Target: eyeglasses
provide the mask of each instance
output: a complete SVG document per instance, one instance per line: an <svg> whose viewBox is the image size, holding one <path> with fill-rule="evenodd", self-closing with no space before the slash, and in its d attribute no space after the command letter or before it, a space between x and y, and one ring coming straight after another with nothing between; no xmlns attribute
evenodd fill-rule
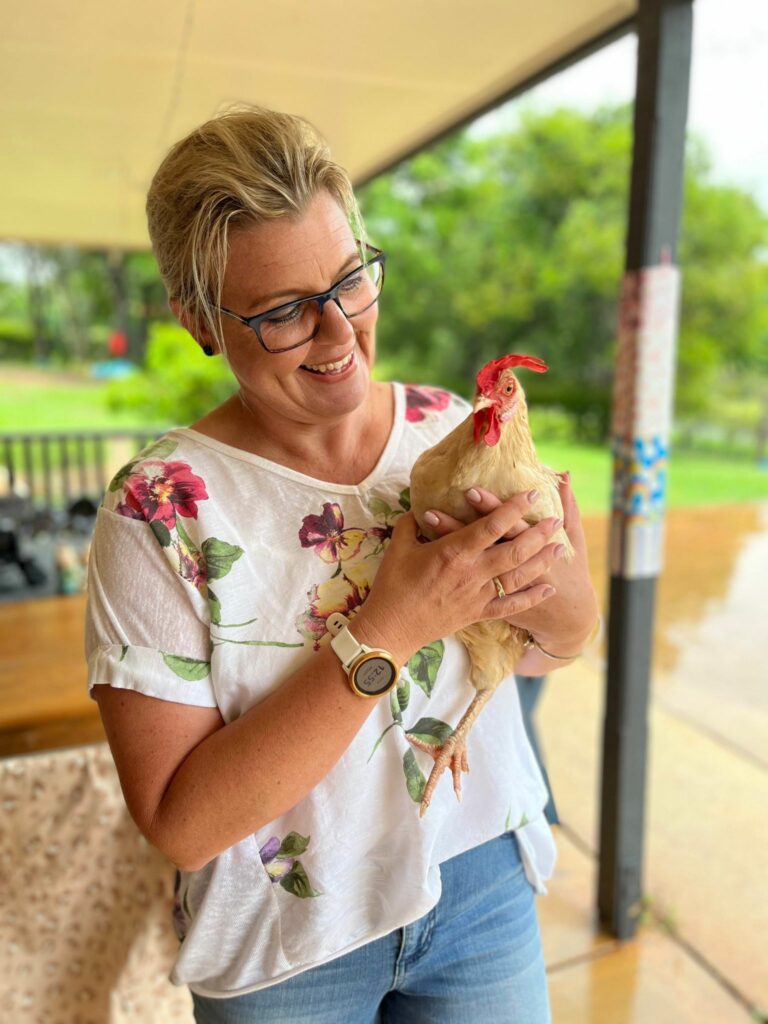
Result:
<svg viewBox="0 0 768 1024"><path fill-rule="evenodd" d="M358 267L347 274L328 291L283 304L252 317L245 318L223 307L218 307L221 312L247 326L254 331L263 348L269 353L280 353L305 345L318 334L325 305L328 301L334 301L346 317L350 319L363 313L377 302L383 286L385 252L366 244L367 253L374 254Z"/></svg>

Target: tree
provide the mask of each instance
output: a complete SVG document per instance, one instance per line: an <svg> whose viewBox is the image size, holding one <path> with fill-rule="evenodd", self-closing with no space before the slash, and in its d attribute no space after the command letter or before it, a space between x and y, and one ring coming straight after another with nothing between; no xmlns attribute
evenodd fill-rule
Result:
<svg viewBox="0 0 768 1024"><path fill-rule="evenodd" d="M432 380L468 393L475 370L489 359L512 349L542 356L553 368L547 377L527 380L527 388L538 402L564 406L576 417L582 437L605 438L608 428L616 338L618 290L623 269L631 147L630 110L613 106L589 115L570 110L523 111L516 130L479 139L466 130L415 156L362 190L362 204L371 237L390 254L379 327L380 349L385 365L395 363L413 379ZM726 374L758 374L766 359L768 269L764 260L768 221L753 199L741 190L715 185L702 145L693 140L688 161L681 244L684 284L676 404L680 415L717 415L717 384Z"/></svg>

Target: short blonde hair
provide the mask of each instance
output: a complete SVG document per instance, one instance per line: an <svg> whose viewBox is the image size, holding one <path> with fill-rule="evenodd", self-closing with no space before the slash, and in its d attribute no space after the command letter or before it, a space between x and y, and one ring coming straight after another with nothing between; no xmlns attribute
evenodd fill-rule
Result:
<svg viewBox="0 0 768 1024"><path fill-rule="evenodd" d="M172 147L155 174L149 189L146 206L151 242L169 298L176 299L192 324L208 327L223 350L224 344L219 307L228 254L229 225L257 224L276 217L301 214L318 191L326 189L346 213L357 239L365 240L362 220L348 173L331 160L327 143L314 126L303 118L256 107L233 109L204 123Z"/></svg>

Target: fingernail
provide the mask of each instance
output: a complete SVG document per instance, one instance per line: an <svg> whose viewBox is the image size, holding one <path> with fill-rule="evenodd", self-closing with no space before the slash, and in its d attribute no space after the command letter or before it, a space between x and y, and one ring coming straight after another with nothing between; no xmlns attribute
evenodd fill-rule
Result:
<svg viewBox="0 0 768 1024"><path fill-rule="evenodd" d="M476 489L472 488L466 492L466 496L468 500L474 503L478 503L482 500L479 492Z"/></svg>
<svg viewBox="0 0 768 1024"><path fill-rule="evenodd" d="M435 513L431 511L427 511L424 516L425 522L432 526L437 526L439 523L439 517Z"/></svg>
<svg viewBox="0 0 768 1024"><path fill-rule="evenodd" d="M565 546L562 544L558 544L553 553L555 558L561 558L565 550Z"/></svg>
<svg viewBox="0 0 768 1024"><path fill-rule="evenodd" d="M570 485L570 481L571 477L570 471L565 471L562 475L563 481Z"/></svg>
<svg viewBox="0 0 768 1024"><path fill-rule="evenodd" d="M556 518L552 526L553 532L559 530L563 525L563 518Z"/></svg>
<svg viewBox="0 0 768 1024"><path fill-rule="evenodd" d="M547 598L554 595L556 592L555 588L547 585L543 591L543 597Z"/></svg>
<svg viewBox="0 0 768 1024"><path fill-rule="evenodd" d="M530 504L534 504L539 497L539 490L533 490L528 493L527 497Z"/></svg>

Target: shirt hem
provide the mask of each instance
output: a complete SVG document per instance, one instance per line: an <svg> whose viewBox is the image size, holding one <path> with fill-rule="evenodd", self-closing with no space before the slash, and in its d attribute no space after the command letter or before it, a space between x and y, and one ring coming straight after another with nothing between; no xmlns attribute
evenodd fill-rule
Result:
<svg viewBox="0 0 768 1024"><path fill-rule="evenodd" d="M394 926L369 934L321 960L295 966L277 977L268 979L253 985L225 992L214 990L198 984L185 982L175 976L175 971L169 975L169 981L175 986L188 988L191 992L204 998L219 999L235 998L272 987L300 974L351 953L363 946L376 941L412 923L431 911L439 901L439 898L419 911L412 917ZM543 881L534 868L523 842L518 841L520 854L527 880L537 894L546 894L547 890L543 885ZM443 863L486 842L489 842L508 831L512 831L516 836L520 830L511 830L507 829L496 836L483 836L472 839L465 848L440 861L438 865ZM544 811L523 827L524 829L538 823ZM532 881L531 874L535 876L536 882Z"/></svg>

